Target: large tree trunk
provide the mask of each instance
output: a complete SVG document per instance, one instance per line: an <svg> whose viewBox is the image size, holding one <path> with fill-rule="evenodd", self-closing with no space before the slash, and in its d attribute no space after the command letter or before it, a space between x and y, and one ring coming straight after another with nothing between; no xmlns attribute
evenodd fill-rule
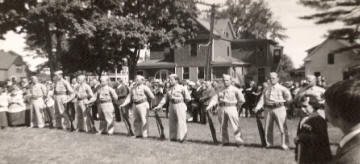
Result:
<svg viewBox="0 0 360 164"><path fill-rule="evenodd" d="M129 75L129 80L134 80L136 75L136 71L138 59L139 59L140 51L139 49L135 49L134 52L131 53L128 59Z"/></svg>

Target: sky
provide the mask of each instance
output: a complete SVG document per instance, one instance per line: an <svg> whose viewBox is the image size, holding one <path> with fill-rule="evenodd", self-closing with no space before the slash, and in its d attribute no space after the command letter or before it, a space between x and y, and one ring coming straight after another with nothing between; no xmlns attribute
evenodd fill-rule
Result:
<svg viewBox="0 0 360 164"><path fill-rule="evenodd" d="M339 26L339 24L317 25L312 21L308 20L302 20L298 18L301 16L308 15L316 12L314 9L308 8L298 4L298 0L266 0L269 6L274 14L274 18L278 20L287 29L285 33L289 37L285 40L279 41L280 45L284 46L284 53L291 57L291 58L294 63L295 67L299 67L303 62L303 60L306 56L306 50L319 44L325 39L324 36L329 29L333 29ZM24 50L25 44L23 39L24 35L18 35L12 32L10 32L5 35L6 40L0 40L0 49L4 49L6 51L11 50L23 55L34 53ZM30 57L26 57L25 60L27 62L32 66L42 62L44 60L34 59ZM203 2L223 4L227 0L202 0ZM202 5L198 5L200 10L206 9L206 7Z"/></svg>

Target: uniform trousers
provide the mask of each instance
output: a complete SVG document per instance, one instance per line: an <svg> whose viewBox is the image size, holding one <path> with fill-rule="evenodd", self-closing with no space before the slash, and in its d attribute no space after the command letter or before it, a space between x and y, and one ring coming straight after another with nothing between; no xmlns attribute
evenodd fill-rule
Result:
<svg viewBox="0 0 360 164"><path fill-rule="evenodd" d="M114 106L112 102L107 102L105 103L100 103L98 107L99 116L100 124L99 129L99 133L105 133L110 134L110 135L114 133L114 126L115 118L114 120L115 114Z"/></svg>
<svg viewBox="0 0 360 164"><path fill-rule="evenodd" d="M185 103L179 103L175 104L170 102L169 105L169 132L170 140L177 140L182 141L184 140L187 133L186 114L187 107Z"/></svg>
<svg viewBox="0 0 360 164"><path fill-rule="evenodd" d="M235 139L237 139L241 138L241 130L240 125L237 108L236 106L229 106L227 107L219 107L219 122L221 123L221 127L222 141L223 144L229 143L228 125L229 121L231 125L234 133Z"/></svg>
<svg viewBox="0 0 360 164"><path fill-rule="evenodd" d="M144 103L137 104L133 104L133 108L134 124L134 130L135 136L144 137L148 137L148 122L147 117L149 109L149 103L147 102L142 102Z"/></svg>
<svg viewBox="0 0 360 164"><path fill-rule="evenodd" d="M30 126L32 127L37 126L35 127L43 128L45 125L44 115L44 111L46 107L44 100L41 98L36 98L31 100L31 108L30 116L31 124Z"/></svg>
<svg viewBox="0 0 360 164"><path fill-rule="evenodd" d="M77 125L77 130L88 132L92 129L92 124L90 119L91 119L90 111L91 110L86 107L85 102L88 100L78 100L75 105L75 113Z"/></svg>
<svg viewBox="0 0 360 164"><path fill-rule="evenodd" d="M71 128L69 127L70 123L70 120L67 112L66 111L66 104L63 102L67 100L67 95L55 95L55 99L54 97L55 103L55 125L53 125L57 128L61 128L66 129Z"/></svg>
<svg viewBox="0 0 360 164"><path fill-rule="evenodd" d="M273 145L273 130L274 122L276 123L279 128L281 134L284 135L286 128L285 130L286 124L285 126L286 120L286 110L285 106L279 106L281 107L273 108L265 108L266 121L265 128L266 144L269 145Z"/></svg>

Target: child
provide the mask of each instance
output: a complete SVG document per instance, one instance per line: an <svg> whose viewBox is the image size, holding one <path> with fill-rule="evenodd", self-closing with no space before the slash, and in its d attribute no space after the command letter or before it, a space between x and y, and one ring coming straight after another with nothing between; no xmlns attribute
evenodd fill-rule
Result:
<svg viewBox="0 0 360 164"><path fill-rule="evenodd" d="M314 163L318 164L327 163L331 160L331 154L329 141L327 129L327 122L325 121L324 106L323 104L320 104L316 97L312 95L304 95L300 100L300 111L302 118L299 123L297 131L297 136L294 140L296 145L295 154L296 161L300 164L309 164Z"/></svg>
<svg viewBox="0 0 360 164"><path fill-rule="evenodd" d="M5 129L8 125L7 113L8 109L8 98L9 98L3 87L0 87L0 127L1 129Z"/></svg>

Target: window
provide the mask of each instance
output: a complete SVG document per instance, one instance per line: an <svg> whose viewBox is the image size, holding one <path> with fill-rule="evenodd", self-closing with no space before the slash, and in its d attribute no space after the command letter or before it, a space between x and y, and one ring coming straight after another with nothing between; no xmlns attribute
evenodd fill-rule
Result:
<svg viewBox="0 0 360 164"><path fill-rule="evenodd" d="M192 43L191 46L191 53L190 51L191 54L189 55L193 56L197 56L197 44L196 43Z"/></svg>
<svg viewBox="0 0 360 164"><path fill-rule="evenodd" d="M230 47L227 47L227 56L230 56Z"/></svg>
<svg viewBox="0 0 360 164"><path fill-rule="evenodd" d="M198 79L204 79L205 75L205 68L203 67L198 67Z"/></svg>
<svg viewBox="0 0 360 164"><path fill-rule="evenodd" d="M335 61L335 57L333 53L329 53L331 54L328 54L328 64L334 64Z"/></svg>
<svg viewBox="0 0 360 164"><path fill-rule="evenodd" d="M16 69L16 73L22 73L23 71L22 67L17 67Z"/></svg>
<svg viewBox="0 0 360 164"><path fill-rule="evenodd" d="M189 79L189 67L183 67L183 79Z"/></svg>

